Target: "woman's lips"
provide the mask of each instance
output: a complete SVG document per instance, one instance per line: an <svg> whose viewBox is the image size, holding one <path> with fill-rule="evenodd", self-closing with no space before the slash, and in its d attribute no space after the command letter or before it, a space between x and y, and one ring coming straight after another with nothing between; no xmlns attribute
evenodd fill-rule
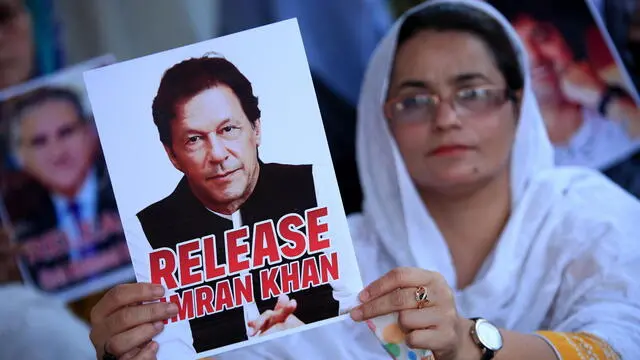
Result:
<svg viewBox="0 0 640 360"><path fill-rule="evenodd" d="M429 155L434 156L439 156L456 154L467 151L471 149L469 146L461 145L444 145L446 146L441 146L436 148L429 152Z"/></svg>

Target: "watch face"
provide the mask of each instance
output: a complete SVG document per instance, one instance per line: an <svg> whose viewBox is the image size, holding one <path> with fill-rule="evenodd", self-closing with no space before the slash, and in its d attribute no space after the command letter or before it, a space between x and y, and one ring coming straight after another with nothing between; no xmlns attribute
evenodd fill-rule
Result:
<svg viewBox="0 0 640 360"><path fill-rule="evenodd" d="M476 326L476 331L478 338L483 345L492 351L496 351L502 348L502 339L501 335L496 327L490 323L486 321L479 321Z"/></svg>

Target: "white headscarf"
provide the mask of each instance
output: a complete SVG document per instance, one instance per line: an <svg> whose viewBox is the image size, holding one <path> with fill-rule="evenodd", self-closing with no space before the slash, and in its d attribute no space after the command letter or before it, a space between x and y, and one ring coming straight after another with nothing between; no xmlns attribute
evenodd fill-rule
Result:
<svg viewBox="0 0 640 360"><path fill-rule="evenodd" d="M394 239L383 244L402 263L413 263L415 255L411 251L409 246L400 246L398 239L407 238L408 220L404 214L415 212L414 203L406 204L414 198L421 202L413 185L390 133L382 109L387 93L391 67L395 54L397 37L400 28L408 16L425 8L442 4L464 4L483 10L500 22L510 36L517 51L524 77L524 86L521 115L518 125L511 163L512 198L515 206L522 198L528 183L534 175L552 167L553 163L553 150L546 133L538 105L531 89L528 60L523 47L515 31L501 14L491 6L480 1L450 0L445 1L433 0L416 7L406 13L397 21L376 50L368 68L363 86L358 109L359 113L357 135L357 157L365 201L363 205L365 215L372 220L377 232L383 238ZM428 217L430 231L437 231L432 220ZM397 199L404 199L400 203Z"/></svg>
<svg viewBox="0 0 640 360"><path fill-rule="evenodd" d="M512 213L494 251L484 265L474 283L465 289L457 291L457 303L462 316L483 316L508 329L527 332L543 329L563 331L590 331L610 342L622 354L640 354L640 295L636 279L640 273L640 203L601 175L586 169L553 167L553 152L532 89L526 52L515 31L504 17L490 5L478 0L432 0L415 7L399 19L377 48L367 70L358 108L357 157L364 195L363 213L352 217L352 232L365 283L370 282L392 268L399 266L415 266L440 272L456 290L456 274L446 242L429 214L413 184L389 130L382 109L386 96L398 33L405 19L415 12L445 3L471 6L489 14L503 26L517 51L525 81L521 109L512 152L511 170Z"/></svg>

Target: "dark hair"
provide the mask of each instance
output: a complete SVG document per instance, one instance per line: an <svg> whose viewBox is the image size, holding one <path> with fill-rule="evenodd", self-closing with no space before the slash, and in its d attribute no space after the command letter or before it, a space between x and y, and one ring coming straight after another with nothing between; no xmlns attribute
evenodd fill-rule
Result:
<svg viewBox="0 0 640 360"><path fill-rule="evenodd" d="M48 101L54 100L65 101L71 104L75 110L79 118L84 120L84 109L79 95L74 91L68 88L52 86L44 86L17 96L9 101L7 105L7 114L11 117L19 117L23 112L32 107Z"/></svg>
<svg viewBox="0 0 640 360"><path fill-rule="evenodd" d="M398 47L419 32L424 30L447 31L457 31L466 32L481 39L490 50L498 68L504 77L509 89L515 91L523 88L524 81L517 53L508 35L498 21L482 11L470 6L457 4L440 4L427 7L409 16L401 26L398 37Z"/></svg>
<svg viewBox="0 0 640 360"><path fill-rule="evenodd" d="M537 21L547 23L552 25L557 29L564 39L568 46L572 51L575 60L585 59L587 55L586 42L585 38L588 28L595 26L595 22L586 2L581 0L486 0L498 10L511 22L515 21L519 16L526 15Z"/></svg>
<svg viewBox="0 0 640 360"><path fill-rule="evenodd" d="M13 141L17 140L18 128L22 116L26 111L45 102L54 100L67 102L73 107L80 121L85 122L88 120L85 116L84 109L79 95L74 91L67 88L52 86L44 86L15 97L3 105L3 117L9 120L9 130L12 135Z"/></svg>
<svg viewBox="0 0 640 360"><path fill-rule="evenodd" d="M254 96L251 83L230 61L220 57L210 57L204 56L199 58L192 58L181 62L166 70L161 80L156 96L153 101L152 110L154 122L157 127L161 142L167 146L171 147L171 134L170 123L176 118L179 106L202 91L220 85L227 85L239 99L242 109L253 126L260 117L260 111L258 105L258 98Z"/></svg>

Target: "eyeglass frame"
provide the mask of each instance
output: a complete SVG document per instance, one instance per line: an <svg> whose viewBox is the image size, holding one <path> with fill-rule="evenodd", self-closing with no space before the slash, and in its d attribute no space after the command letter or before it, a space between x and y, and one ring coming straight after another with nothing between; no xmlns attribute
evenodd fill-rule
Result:
<svg viewBox="0 0 640 360"><path fill-rule="evenodd" d="M476 87L466 87L458 90L451 95L445 97L437 94L431 94L423 93L403 96L403 95L396 96L386 101L383 106L383 113L388 121L399 123L412 123L427 122L430 120L418 121L420 122L412 121L406 122L394 120L389 114L390 112L390 107L397 103L401 99L405 99L422 95L435 99L435 109L438 110L443 103L447 103L453 110L457 116L460 116L457 108L455 99L458 94L465 91L480 89L494 90L498 92L502 92L503 97L496 106L496 109L503 105L509 101L518 101L518 97L516 96L516 92L508 87L501 88L482 86L478 86Z"/></svg>

